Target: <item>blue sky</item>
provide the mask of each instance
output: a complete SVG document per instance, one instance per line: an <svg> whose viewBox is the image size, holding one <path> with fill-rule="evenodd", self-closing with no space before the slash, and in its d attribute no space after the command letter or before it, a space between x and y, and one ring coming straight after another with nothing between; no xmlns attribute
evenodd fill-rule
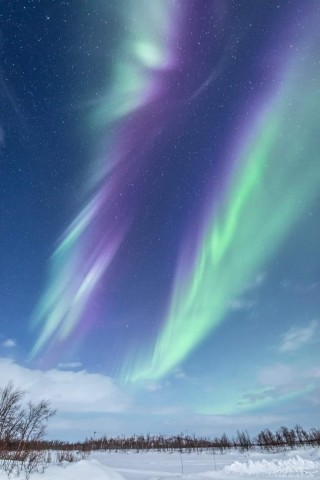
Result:
<svg viewBox="0 0 320 480"><path fill-rule="evenodd" d="M3 171L0 253L0 387L11 380L34 401L47 397L58 412L49 429L50 438L81 439L93 434L170 433L185 432L208 436L244 428L253 433L265 427L300 424L308 428L319 424L320 372L319 182L320 69L318 20L320 15L318 1L255 2L174 0L150 1L93 2L24 0L3 6L0 49L0 159Z"/></svg>

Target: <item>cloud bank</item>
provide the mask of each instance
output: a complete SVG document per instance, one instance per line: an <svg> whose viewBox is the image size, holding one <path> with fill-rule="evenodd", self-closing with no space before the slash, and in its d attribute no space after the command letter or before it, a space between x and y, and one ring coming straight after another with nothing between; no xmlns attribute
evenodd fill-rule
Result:
<svg viewBox="0 0 320 480"><path fill-rule="evenodd" d="M26 391L26 398L36 402L46 398L51 402L52 406L60 412L75 412L118 413L126 411L131 403L128 395L121 391L112 378L101 374L89 373L85 370L78 371L74 372L69 370L61 371L57 369L52 369L44 371L40 370L34 370L20 365L11 359L5 358L0 358L0 385L4 387L11 379L16 387Z"/></svg>

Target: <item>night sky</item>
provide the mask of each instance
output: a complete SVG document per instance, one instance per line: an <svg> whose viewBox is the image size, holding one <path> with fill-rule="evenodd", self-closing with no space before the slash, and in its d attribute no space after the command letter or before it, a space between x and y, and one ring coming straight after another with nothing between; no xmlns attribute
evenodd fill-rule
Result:
<svg viewBox="0 0 320 480"><path fill-rule="evenodd" d="M207 435L288 425L319 426L320 386L320 225L320 3L316 0L1 0L0 5L0 229L0 386L11 379L34 400L49 398L58 411L49 434L55 438L82 438L91 434L174 433L185 431Z"/></svg>

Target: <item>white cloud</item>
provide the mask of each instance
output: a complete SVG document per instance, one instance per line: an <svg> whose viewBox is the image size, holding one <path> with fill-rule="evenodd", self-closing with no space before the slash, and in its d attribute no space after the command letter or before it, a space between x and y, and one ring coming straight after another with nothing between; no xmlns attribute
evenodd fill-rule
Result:
<svg viewBox="0 0 320 480"><path fill-rule="evenodd" d="M278 363L262 369L258 372L259 389L243 396L242 400L244 404L255 404L267 399L278 400L289 395L298 397L309 405L319 404L320 382L320 369L319 365L315 365L311 366L307 369L300 368L296 365L289 365ZM316 397L319 400L315 401Z"/></svg>
<svg viewBox="0 0 320 480"><path fill-rule="evenodd" d="M270 387L278 387L283 385L287 385L291 383L296 379L296 374L295 370L291 367L287 365L281 364L277 364L263 369L259 372L259 380L262 385Z"/></svg>
<svg viewBox="0 0 320 480"><path fill-rule="evenodd" d="M178 406L162 405L163 406L159 406L151 407L149 410L151 415L163 415L167 416L172 415L180 415L184 414L189 416L190 412L188 412L186 408L182 406Z"/></svg>
<svg viewBox="0 0 320 480"><path fill-rule="evenodd" d="M250 310L254 308L257 304L257 298L251 298L256 296L256 292L265 282L268 275L264 272L259 272L252 281L247 284L244 288L241 296L233 299L230 303L230 308L235 311Z"/></svg>
<svg viewBox="0 0 320 480"><path fill-rule="evenodd" d="M162 389L162 385L160 383L152 382L146 382L144 386L146 390L151 391L149 392L154 392L159 390Z"/></svg>
<svg viewBox="0 0 320 480"><path fill-rule="evenodd" d="M285 352L294 351L299 349L308 344L312 343L315 339L317 335L318 325L317 321L313 320L305 327L291 327L288 332L282 335L281 342L279 348L279 352Z"/></svg>
<svg viewBox="0 0 320 480"><path fill-rule="evenodd" d="M123 392L120 389L110 377L94 373L89 373L84 370L75 372L71 371L61 371L57 369L53 369L44 371L23 367L12 360L7 358L0 358L0 386L5 386L11 379L15 386L25 391L27 399L37 402L43 399L48 399L51 403L52 407L57 409L60 412L122 412L126 411L130 404L130 398Z"/></svg>
<svg viewBox="0 0 320 480"><path fill-rule="evenodd" d="M48 428L48 433L47 438L57 440L77 441L92 437L95 431L98 438L106 435L111 436L117 436L128 431L128 423L127 418L120 415L108 414L81 415L81 421L75 416L68 414L60 415L58 411L56 416L51 419Z"/></svg>
<svg viewBox="0 0 320 480"><path fill-rule="evenodd" d="M308 369L297 368L296 366L291 366L284 364L277 363L271 366L261 369L258 376L260 384L264 386L272 387L276 387L284 385L300 385L304 383L309 381L316 382L320 379L320 366L315 365Z"/></svg>
<svg viewBox="0 0 320 480"><path fill-rule="evenodd" d="M187 379L187 377L186 373L180 370L181 371L177 371L174 375L175 378L178 379L183 380Z"/></svg>
<svg viewBox="0 0 320 480"><path fill-rule="evenodd" d="M265 282L267 278L267 273L265 272L259 272L251 282L247 284L245 290L253 290L263 285Z"/></svg>
<svg viewBox="0 0 320 480"><path fill-rule="evenodd" d="M196 432L197 435L221 435L224 433L234 435L237 429L246 429L251 433L266 426L270 428L287 423L287 416L283 415L269 414L217 415L213 415L189 414L183 413L180 415L174 413L171 417L170 413L163 421L164 428L171 433L179 432L185 432L189 434Z"/></svg>
<svg viewBox="0 0 320 480"><path fill-rule="evenodd" d="M275 363L258 370L254 386L241 394L237 403L240 408L251 411L258 407L275 404L281 401L294 401L296 405L299 405L306 409L316 405L320 405L320 364L311 364L303 369L300 363L295 364Z"/></svg>
<svg viewBox="0 0 320 480"><path fill-rule="evenodd" d="M16 347L16 342L12 339L9 338L5 340L0 344L4 347L7 348L11 348Z"/></svg>
<svg viewBox="0 0 320 480"><path fill-rule="evenodd" d="M311 377L316 379L319 378L320 380L320 366L317 366L313 368L310 371L310 375Z"/></svg>
<svg viewBox="0 0 320 480"><path fill-rule="evenodd" d="M230 305L232 310L238 311L243 310L249 310L255 306L256 304L256 302L251 300L247 300L243 298L239 298L233 300Z"/></svg>
<svg viewBox="0 0 320 480"><path fill-rule="evenodd" d="M67 362L65 363L60 363L58 364L58 368L63 369L75 369L83 367L81 362Z"/></svg>

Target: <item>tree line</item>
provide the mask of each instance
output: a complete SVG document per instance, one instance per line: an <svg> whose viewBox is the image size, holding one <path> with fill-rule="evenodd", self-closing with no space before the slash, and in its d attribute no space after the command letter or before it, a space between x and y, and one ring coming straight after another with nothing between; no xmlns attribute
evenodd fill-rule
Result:
<svg viewBox="0 0 320 480"><path fill-rule="evenodd" d="M320 429L312 428L308 431L304 429L298 424L293 428L281 427L274 432L269 429L262 430L255 436L250 436L247 431L237 431L236 436L230 437L225 434L211 438L205 437L199 437L195 435L181 434L172 436L158 435L153 436L147 435L119 436L115 438L104 436L98 439L88 439L77 447L81 446L93 450L111 450L126 451L133 450L137 451L144 450L154 450L168 452L176 450L189 452L196 451L206 451L210 450L223 452L230 449L237 449L241 451L247 451L256 448L268 451L274 451L284 449L291 449L304 446L320 446Z"/></svg>
<svg viewBox="0 0 320 480"><path fill-rule="evenodd" d="M225 433L220 436L208 437L203 437L194 435L182 434L169 436L163 435L139 435L110 437L106 436L102 436L98 438L88 438L82 442L42 441L37 443L36 448L44 450L90 452L93 451L120 451L124 452L129 451L148 451L171 452L175 451L192 452L210 451L223 453L228 450L232 449L236 449L243 452L254 449L258 449L270 452L301 447L320 447L320 429L314 428L307 430L303 429L299 424L292 428L282 426L273 432L269 429L265 429L254 436L250 436L246 430L242 431L238 430L235 436L227 436Z"/></svg>

